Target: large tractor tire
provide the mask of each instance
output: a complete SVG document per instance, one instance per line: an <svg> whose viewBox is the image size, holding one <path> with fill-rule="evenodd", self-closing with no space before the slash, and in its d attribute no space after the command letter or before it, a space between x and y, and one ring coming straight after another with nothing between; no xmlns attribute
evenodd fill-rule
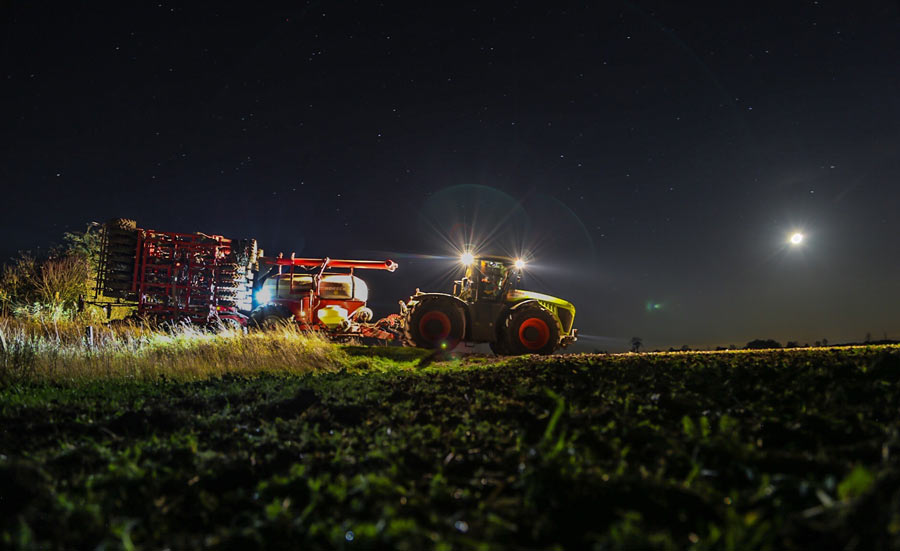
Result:
<svg viewBox="0 0 900 551"><path fill-rule="evenodd" d="M465 335L465 316L461 307L449 300L434 299L421 302L412 307L408 313L405 331L406 341L419 348L452 350L462 341Z"/></svg>
<svg viewBox="0 0 900 551"><path fill-rule="evenodd" d="M133 276L136 251L138 239L136 221L123 218L117 218L108 221L105 226L106 236L105 260L104 264L106 285L103 291L110 296L122 297L122 292L126 290L130 290Z"/></svg>
<svg viewBox="0 0 900 551"><path fill-rule="evenodd" d="M135 220L123 218L115 218L106 222L107 228L111 229L128 230L132 231L136 229L137 225Z"/></svg>
<svg viewBox="0 0 900 551"><path fill-rule="evenodd" d="M106 238L105 257L103 265L104 272L103 277L104 284L102 292L106 297L132 299L131 289L134 277L134 268L136 249L138 239L136 225L133 220L121 219L113 219L106 223Z"/></svg>
<svg viewBox="0 0 900 551"><path fill-rule="evenodd" d="M294 320L293 314L286 308L277 304L268 304L258 307L250 313L251 326L263 329L267 329L280 327Z"/></svg>
<svg viewBox="0 0 900 551"><path fill-rule="evenodd" d="M552 354L557 348L559 341L559 331L556 321L550 312L536 304L528 304L514 310L507 320L505 335L503 339L505 346L509 353L517 355L524 354L540 354L545 355Z"/></svg>
<svg viewBox="0 0 900 551"><path fill-rule="evenodd" d="M135 249L131 248L130 252L126 252L122 250L109 249L108 261L111 263L121 263L133 265L135 261Z"/></svg>

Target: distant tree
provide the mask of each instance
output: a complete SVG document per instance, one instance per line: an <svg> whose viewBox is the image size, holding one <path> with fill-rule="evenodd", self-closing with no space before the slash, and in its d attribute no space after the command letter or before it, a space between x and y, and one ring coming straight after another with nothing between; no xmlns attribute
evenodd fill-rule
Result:
<svg viewBox="0 0 900 551"><path fill-rule="evenodd" d="M821 342L821 345L827 347L828 345L828 340L827 338L823 338Z"/></svg>
<svg viewBox="0 0 900 551"><path fill-rule="evenodd" d="M870 332L867 332L865 338L865 343L869 343L872 341L872 337Z"/></svg>
<svg viewBox="0 0 900 551"><path fill-rule="evenodd" d="M94 282L100 239L98 233L89 227L84 233L67 233L63 236L64 244L53 247L39 257L23 251L0 268L0 315L16 314L27 315L67 315L75 312Z"/></svg>
<svg viewBox="0 0 900 551"><path fill-rule="evenodd" d="M91 273L90 276L93 277L98 268L102 238L100 231L98 231L100 225L94 222L88 224L84 232L66 232L63 236L63 244L54 248L52 256L59 257L73 257L82 259L86 262Z"/></svg>
<svg viewBox="0 0 900 551"><path fill-rule="evenodd" d="M782 346L779 342L773 339L758 339L748 342L745 348L750 349L760 349L777 348L781 348Z"/></svg>
<svg viewBox="0 0 900 551"><path fill-rule="evenodd" d="M642 345L643 345L643 341L641 337L636 336L631 338L631 351L637 353Z"/></svg>
<svg viewBox="0 0 900 551"><path fill-rule="evenodd" d="M685 344L681 346L681 351L687 351L691 350L689 346L690 345Z"/></svg>
<svg viewBox="0 0 900 551"><path fill-rule="evenodd" d="M798 348L799 346L799 342L795 341L788 341L785 346L787 348Z"/></svg>
<svg viewBox="0 0 900 551"><path fill-rule="evenodd" d="M820 347L823 346L823 341L818 341L818 340L814 343L816 347Z"/></svg>

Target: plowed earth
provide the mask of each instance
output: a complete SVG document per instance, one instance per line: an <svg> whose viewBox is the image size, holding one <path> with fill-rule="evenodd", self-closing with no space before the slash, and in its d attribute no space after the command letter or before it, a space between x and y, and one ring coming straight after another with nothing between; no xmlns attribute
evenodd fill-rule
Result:
<svg viewBox="0 0 900 551"><path fill-rule="evenodd" d="M192 383L105 381L75 384L23 383L0 389L0 529L4 548L191 548L592 549L900 549L900 351L893 347L755 352L491 358L439 361L418 369L387 368L302 376L228 377Z"/></svg>

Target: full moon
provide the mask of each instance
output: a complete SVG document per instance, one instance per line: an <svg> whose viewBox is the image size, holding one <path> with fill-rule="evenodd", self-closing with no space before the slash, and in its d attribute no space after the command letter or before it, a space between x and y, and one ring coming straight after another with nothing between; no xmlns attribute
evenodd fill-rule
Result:
<svg viewBox="0 0 900 551"><path fill-rule="evenodd" d="M802 243L804 239L804 235L802 233L796 232L797 233L793 233L790 237L790 243L793 245L798 245Z"/></svg>

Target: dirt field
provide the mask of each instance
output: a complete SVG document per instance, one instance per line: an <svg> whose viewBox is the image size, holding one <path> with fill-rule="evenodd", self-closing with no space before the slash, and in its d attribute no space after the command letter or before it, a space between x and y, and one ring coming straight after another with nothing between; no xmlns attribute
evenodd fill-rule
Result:
<svg viewBox="0 0 900 551"><path fill-rule="evenodd" d="M8 379L0 391L0 532L6 548L272 548L276 547L430 549L887 549L900 547L900 350L890 347L747 352L450 359L419 367L420 352L388 348L343 348L334 353L345 364L307 373L224 374L192 381L167 379L163 370L144 380L105 376L72 380Z"/></svg>

